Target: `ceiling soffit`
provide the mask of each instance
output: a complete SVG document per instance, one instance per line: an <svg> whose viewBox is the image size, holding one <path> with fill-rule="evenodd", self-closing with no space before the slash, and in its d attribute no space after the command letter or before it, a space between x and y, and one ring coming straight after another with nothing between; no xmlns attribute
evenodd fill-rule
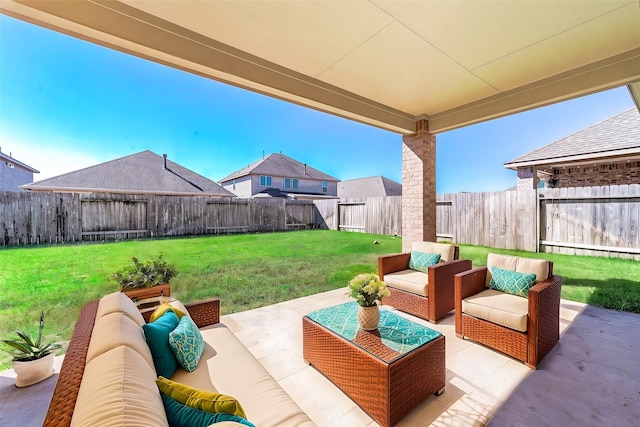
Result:
<svg viewBox="0 0 640 427"><path fill-rule="evenodd" d="M640 81L640 5L639 1L567 2L264 2L259 1L225 2L126 1L86 0L71 1L1 0L2 12L46 27L180 69L400 133L414 132L416 120L428 118L430 131L436 133L520 111Z"/></svg>

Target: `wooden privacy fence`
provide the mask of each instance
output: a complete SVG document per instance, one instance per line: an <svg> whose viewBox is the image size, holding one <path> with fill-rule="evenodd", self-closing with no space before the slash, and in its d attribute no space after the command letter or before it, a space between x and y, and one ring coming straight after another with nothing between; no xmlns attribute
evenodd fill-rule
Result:
<svg viewBox="0 0 640 427"><path fill-rule="evenodd" d="M535 251L537 246L535 202L537 194L535 190L515 191L475 193L437 194L436 207L436 233L439 238L449 239L456 243L476 245L510 249L519 249Z"/></svg>
<svg viewBox="0 0 640 427"><path fill-rule="evenodd" d="M316 222L316 227L334 230L361 232L388 235L401 235L402 196L390 196L388 197L377 197L322 200L313 201L317 208L318 218Z"/></svg>
<svg viewBox="0 0 640 427"><path fill-rule="evenodd" d="M638 229L640 225L640 184L614 186L573 188L545 189L540 198L540 250L546 252L587 255L602 255L640 259L640 235Z"/></svg>
<svg viewBox="0 0 640 427"><path fill-rule="evenodd" d="M319 228L401 236L402 196L306 201L296 201L281 199L217 199L204 197L106 194L24 193L2 192L0 196L0 245L7 246L30 244L208 234L281 231L309 228ZM459 243L501 248L573 254L600 255L640 259L640 184L614 186L533 190L516 190L500 192L439 194L436 203L437 237Z"/></svg>
<svg viewBox="0 0 640 427"><path fill-rule="evenodd" d="M114 240L153 237L228 233L233 232L267 232L306 228L312 228L316 222L316 210L312 202L280 199L218 199L206 197L146 195L10 192L0 192L0 245L7 246L31 244L102 240Z"/></svg>
<svg viewBox="0 0 640 427"><path fill-rule="evenodd" d="M614 186L510 191L498 192L442 194L437 196L436 212L437 222L436 228L438 237L450 239L457 243L499 248L571 254L633 258L640 261L640 238L638 230L640 223L640 184Z"/></svg>

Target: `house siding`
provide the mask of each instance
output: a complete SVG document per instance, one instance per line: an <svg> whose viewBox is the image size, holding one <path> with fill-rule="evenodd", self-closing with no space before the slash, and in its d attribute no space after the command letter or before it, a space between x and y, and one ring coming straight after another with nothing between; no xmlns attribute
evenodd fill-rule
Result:
<svg viewBox="0 0 640 427"><path fill-rule="evenodd" d="M246 176L235 179L235 188L232 180L221 184L225 189L233 193L240 198L249 198L253 195L252 190L252 181L249 176Z"/></svg>
<svg viewBox="0 0 640 427"><path fill-rule="evenodd" d="M591 165L569 166L562 168L554 169L554 178L558 180L556 188L598 186L636 184L640 182L640 161L626 161L622 162Z"/></svg>
<svg viewBox="0 0 640 427"><path fill-rule="evenodd" d="M331 196L337 196L337 182L331 181L327 181L328 185L328 193L322 193L322 180L312 180L294 177L276 176L272 175L272 185L268 187L266 186L260 186L260 175L252 175L251 184L252 182L252 187L251 196L252 196L268 188L276 188L284 192L307 193L314 193ZM285 178L293 178L298 179L298 189L285 189L284 184Z"/></svg>
<svg viewBox="0 0 640 427"><path fill-rule="evenodd" d="M4 191L19 192L23 190L19 186L33 182L33 173L22 168L17 165L13 164L13 167L10 167L10 161L2 161L0 164L0 191Z"/></svg>

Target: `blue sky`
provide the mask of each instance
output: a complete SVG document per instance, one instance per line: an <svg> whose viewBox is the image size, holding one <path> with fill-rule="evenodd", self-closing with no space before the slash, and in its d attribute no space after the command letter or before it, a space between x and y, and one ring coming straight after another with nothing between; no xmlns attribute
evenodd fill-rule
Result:
<svg viewBox="0 0 640 427"><path fill-rule="evenodd" d="M342 180L379 175L401 182L401 135L368 126L230 86L121 53L0 15L0 146L3 152L39 170L33 179L40 180L148 149L158 154L167 153L171 160L216 181L270 153L281 152ZM437 135L437 163L436 180L438 193L500 191L516 184L515 172L504 169L503 163L633 107L633 101L626 87L616 89Z"/></svg>

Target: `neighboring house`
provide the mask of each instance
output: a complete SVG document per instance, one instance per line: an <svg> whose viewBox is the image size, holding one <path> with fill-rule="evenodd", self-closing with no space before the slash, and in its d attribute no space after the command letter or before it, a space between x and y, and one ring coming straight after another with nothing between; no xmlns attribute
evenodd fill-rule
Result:
<svg viewBox="0 0 640 427"><path fill-rule="evenodd" d="M33 174L41 172L15 159L10 155L6 155L0 151L0 191L21 192L21 185L33 182Z"/></svg>
<svg viewBox="0 0 640 427"><path fill-rule="evenodd" d="M161 156L148 150L120 158L72 172L22 186L23 189L34 191L61 192L144 194L193 196L205 196L223 198L231 198L235 196L215 182L202 176L167 159L166 155Z"/></svg>
<svg viewBox="0 0 640 427"><path fill-rule="evenodd" d="M343 198L373 197L394 196L402 196L402 185L394 181L382 176L374 176L372 177L340 181L338 184L338 197Z"/></svg>
<svg viewBox="0 0 640 427"><path fill-rule="evenodd" d="M282 154L272 154L260 160L255 162L242 169L232 173L219 181L222 186L241 198L264 197L285 197L293 199L307 199L336 198L338 179L287 156Z"/></svg>
<svg viewBox="0 0 640 427"><path fill-rule="evenodd" d="M591 126L581 131L540 148L504 164L506 168L517 170L519 182L535 177L546 182L546 186L551 188L570 187L601 186L640 183L640 112L634 107L615 116Z"/></svg>

